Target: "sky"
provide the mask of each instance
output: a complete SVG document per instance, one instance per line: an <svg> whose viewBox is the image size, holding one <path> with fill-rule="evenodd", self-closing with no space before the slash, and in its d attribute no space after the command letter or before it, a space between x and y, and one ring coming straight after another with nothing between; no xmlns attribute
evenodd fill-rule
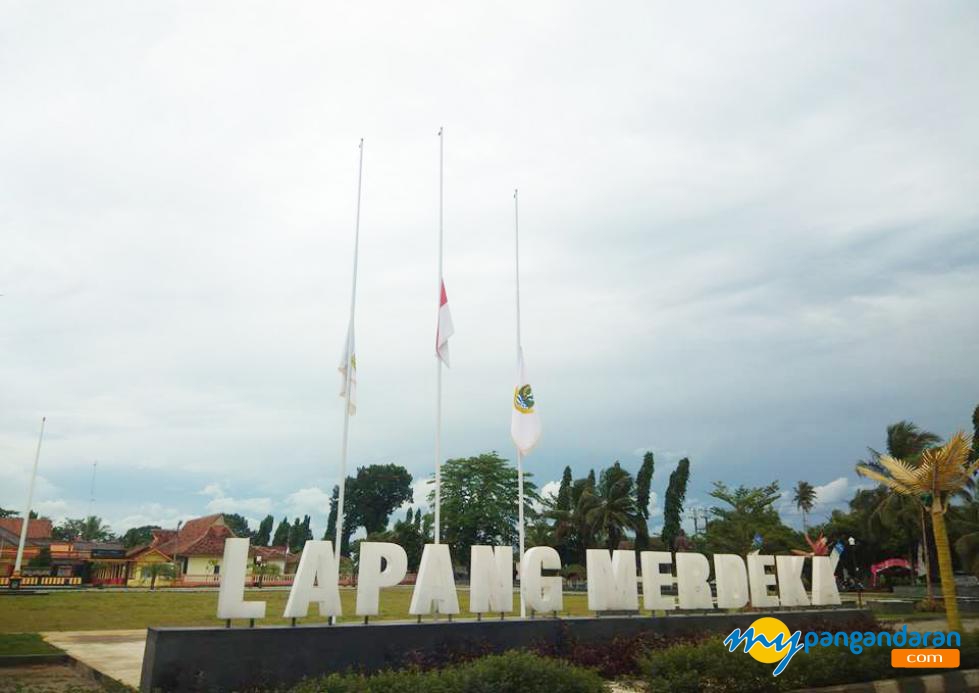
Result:
<svg viewBox="0 0 979 693"><path fill-rule="evenodd" d="M42 415L48 417L34 507L53 518L99 515L117 532L148 522L165 526L211 512L238 512L253 520L309 513L319 532L325 525L329 492L338 477L343 411L337 375L350 301L359 138L365 138L356 330L359 388L347 467L396 462L413 473L419 503L434 468L439 128L444 127L444 275L455 328L443 393L443 451L448 458L495 450L513 460L509 421L516 351L513 189L519 188L523 346L544 435L525 465L537 484L552 490L566 464L579 476L617 461L635 472L646 449L656 454L652 527L661 523L660 502L671 470L683 455L692 460L688 508L709 505L711 484L812 483L820 489L814 520L845 504L860 483L852 468L869 446L882 449L886 425L906 418L945 437L970 426L978 398L979 278L979 6L971 2L529 3L38 3L5 0L0 34L0 507L22 509ZM798 513L783 499L785 521L799 525Z"/></svg>

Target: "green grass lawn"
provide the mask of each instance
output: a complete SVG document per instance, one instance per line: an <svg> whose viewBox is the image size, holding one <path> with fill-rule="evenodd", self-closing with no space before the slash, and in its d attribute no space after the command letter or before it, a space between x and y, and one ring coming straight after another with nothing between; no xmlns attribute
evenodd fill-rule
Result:
<svg viewBox="0 0 979 693"><path fill-rule="evenodd" d="M0 656L15 655L32 655L57 654L62 651L45 642L37 633L2 633L0 637Z"/></svg>
<svg viewBox="0 0 979 693"><path fill-rule="evenodd" d="M214 626L223 624L216 618L217 592L188 592L166 591L144 592L114 592L107 589L98 591L55 592L32 596L0 597L0 633L19 633L53 631L133 629L151 626ZM380 602L381 615L372 619L407 619L412 588L401 587L381 590ZM264 625L287 624L289 620L282 618L288 591L247 590L245 600L266 600L266 618L257 623ZM564 615L587 615L587 597L584 593L564 594ZM355 589L340 589L344 616L340 621L359 621L355 614ZM461 618L475 618L468 613L468 591L459 590ZM318 608L314 603L310 608L310 616L296 621L300 623L322 623L325 619L318 615ZM515 594L515 604L520 604Z"/></svg>

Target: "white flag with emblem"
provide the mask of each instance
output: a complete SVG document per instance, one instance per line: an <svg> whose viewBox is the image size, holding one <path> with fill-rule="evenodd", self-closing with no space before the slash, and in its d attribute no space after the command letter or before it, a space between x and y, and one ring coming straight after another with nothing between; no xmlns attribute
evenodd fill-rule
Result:
<svg viewBox="0 0 979 693"><path fill-rule="evenodd" d="M353 325L348 326L348 334L343 354L338 369L341 376L341 386L339 396L343 398L347 397L348 366L350 370L349 379L350 388L348 410L350 415L356 414L356 389L357 381L356 358L354 343L354 338Z"/></svg>
<svg viewBox="0 0 979 693"><path fill-rule="evenodd" d="M522 350L518 351L518 369L516 383L513 394L511 424L511 436L516 446L522 454L526 455L534 448L541 436L541 425L534 398L534 394L526 374Z"/></svg>

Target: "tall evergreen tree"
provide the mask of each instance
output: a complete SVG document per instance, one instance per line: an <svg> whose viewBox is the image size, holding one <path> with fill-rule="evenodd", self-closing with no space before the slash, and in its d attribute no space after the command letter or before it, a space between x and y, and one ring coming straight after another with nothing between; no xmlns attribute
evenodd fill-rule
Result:
<svg viewBox="0 0 979 693"><path fill-rule="evenodd" d="M302 548L303 540L303 526L299 517L297 516L289 528L288 541L289 550L294 553L298 551Z"/></svg>
<svg viewBox="0 0 979 693"><path fill-rule="evenodd" d="M662 532L662 540L671 550L675 550L676 540L681 530L681 521L689 477L689 458L683 458L679 462L675 470L671 473L664 501L664 524Z"/></svg>
<svg viewBox="0 0 979 693"><path fill-rule="evenodd" d="M587 485L593 492L596 488L596 477L594 469L591 469L587 477Z"/></svg>
<svg viewBox="0 0 979 693"><path fill-rule="evenodd" d="M259 546L268 546L270 542L274 523L274 517L269 513L261 522L253 540L253 544Z"/></svg>
<svg viewBox="0 0 979 693"><path fill-rule="evenodd" d="M970 462L974 462L979 461L979 405L974 410L972 419L974 428L974 432L972 440L972 444L969 458Z"/></svg>
<svg viewBox="0 0 979 693"><path fill-rule="evenodd" d="M572 489L573 479L570 466L566 466L564 470L556 501L556 509L562 511L569 512L572 508Z"/></svg>
<svg viewBox="0 0 979 693"><path fill-rule="evenodd" d="M337 508L339 500L339 485L334 485L330 502L330 508L328 516L327 526L322 540L335 541L336 526L337 518Z"/></svg>
<svg viewBox="0 0 979 693"><path fill-rule="evenodd" d="M290 525L287 517L283 517L274 534L272 545L277 546L288 546L289 542Z"/></svg>
<svg viewBox="0 0 979 693"><path fill-rule="evenodd" d="M649 518L649 506L651 482L654 474L654 456L651 451L647 451L644 456L642 465L636 477L636 495L638 510L646 520Z"/></svg>

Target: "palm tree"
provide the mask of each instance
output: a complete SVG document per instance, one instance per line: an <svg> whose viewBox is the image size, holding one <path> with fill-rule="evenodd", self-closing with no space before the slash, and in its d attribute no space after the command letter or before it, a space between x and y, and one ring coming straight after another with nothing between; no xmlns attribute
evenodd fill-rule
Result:
<svg viewBox="0 0 979 693"><path fill-rule="evenodd" d="M813 509L816 499L816 493L815 489L809 482L800 480L797 484L794 491L794 501L797 507L802 513L804 531L807 528L807 514Z"/></svg>
<svg viewBox="0 0 979 693"><path fill-rule="evenodd" d="M896 494L916 498L930 514L934 535L947 620L950 630L962 632L961 622L958 611L951 556L944 516L948 509L951 498L968 487L973 474L979 471L979 461L968 462L971 439L960 430L943 446L926 450L920 456L917 466L888 455L881 455L878 462L883 471L879 471L866 465L857 465L857 473L881 483Z"/></svg>
<svg viewBox="0 0 979 693"><path fill-rule="evenodd" d="M909 521L909 515L917 514L916 520L920 528L920 540L925 561L925 569L927 597L929 605L934 601L930 552L926 520L927 509L915 499L892 494L888 494L875 510L872 516L875 520L884 525L903 525L907 528ZM911 421L902 420L888 426L886 430L886 444L887 454L894 458L902 460L914 466L918 466L922 452L942 442L940 436L932 432L921 429ZM861 461L860 465L865 465L883 474L883 469L879 462L881 453L869 447L871 457L869 461ZM970 489L972 485L971 479L967 485ZM914 547L910 549L913 555Z"/></svg>
<svg viewBox="0 0 979 693"><path fill-rule="evenodd" d="M580 512L594 535L605 538L607 549L617 549L621 540L624 538L626 528L638 531L639 524L645 522L638 510L632 490L632 476L625 475L602 485L596 494L588 490L583 493L579 503Z"/></svg>

